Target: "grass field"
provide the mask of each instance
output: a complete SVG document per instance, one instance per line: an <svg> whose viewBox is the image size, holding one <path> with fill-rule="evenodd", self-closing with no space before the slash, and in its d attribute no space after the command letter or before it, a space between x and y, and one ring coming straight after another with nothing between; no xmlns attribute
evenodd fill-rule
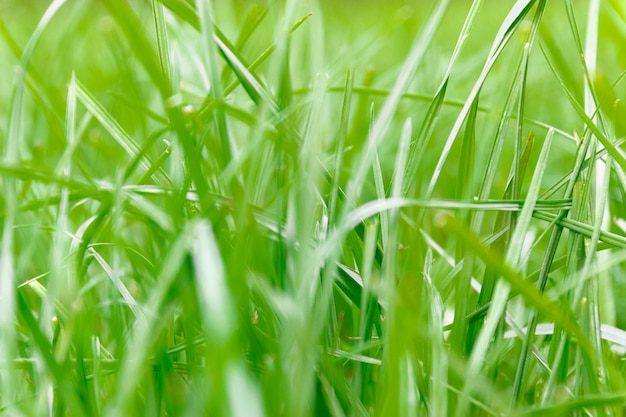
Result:
<svg viewBox="0 0 626 417"><path fill-rule="evenodd" d="M0 227L0 414L10 416L565 416L626 416L626 107L626 4L617 0L416 1L384 0L229 0L7 0L0 2Z"/></svg>

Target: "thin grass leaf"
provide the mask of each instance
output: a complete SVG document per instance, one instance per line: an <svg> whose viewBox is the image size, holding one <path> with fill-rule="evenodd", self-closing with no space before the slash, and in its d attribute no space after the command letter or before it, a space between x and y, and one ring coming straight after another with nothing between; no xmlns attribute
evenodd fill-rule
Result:
<svg viewBox="0 0 626 417"><path fill-rule="evenodd" d="M477 99L470 111L466 122L465 131L462 142L461 155L461 159L459 164L457 176L460 180L457 182L455 196L459 200L469 200L474 196L473 181L475 159L476 135L476 122L478 102Z"/></svg>
<svg viewBox="0 0 626 417"><path fill-rule="evenodd" d="M438 95L444 85L448 83L449 76L452 71L461 52L472 30L483 2L482 0L473 0L462 27L452 55L448 64L446 72L439 89L438 90Z"/></svg>
<svg viewBox="0 0 626 417"><path fill-rule="evenodd" d="M374 266L376 247L378 226L375 222L368 225L365 232L363 262L360 268L363 272L363 278L361 284L362 294L357 301L356 297L353 302L358 303L359 307L360 315L359 321L360 325L360 341L355 350L371 353L364 349L371 341L373 334L375 316L379 310L378 299L376 291L379 282L374 273ZM359 397L365 399L367 395L368 390L371 386L371 381L370 376L374 370L364 364L357 368L355 374L355 383L353 387Z"/></svg>
<svg viewBox="0 0 626 417"><path fill-rule="evenodd" d="M199 288L198 298L203 311L204 323L214 338L213 343L220 345L226 345L235 327L233 307L226 280L224 266L213 234L208 224L201 223L196 226L196 241L194 242L193 253L194 265L198 279L197 284Z"/></svg>
<svg viewBox="0 0 626 417"><path fill-rule="evenodd" d="M341 107L341 114L336 148L335 153L335 162L331 195L329 199L329 219L335 219L337 210L338 200L340 189L339 181L341 176L341 172L349 121L350 117L352 97L352 91L354 79L354 74L352 70L349 70L346 75L346 80L345 91Z"/></svg>
<svg viewBox="0 0 626 417"><path fill-rule="evenodd" d="M412 133L412 121L410 117L404 123L394 166L394 171L391 183L391 197L403 197L403 186L406 182L405 176L407 164L409 159L409 150Z"/></svg>
<svg viewBox="0 0 626 417"><path fill-rule="evenodd" d="M325 401L329 409L333 416L346 417L342 407L340 402L334 389L326 377L323 376L323 374L319 374L318 377L321 383Z"/></svg>
<svg viewBox="0 0 626 417"><path fill-rule="evenodd" d="M47 288L42 285L39 280L49 275L50 274L43 274L34 278L30 279L16 287L19 289L24 287L28 287L41 298L44 299L49 295ZM58 319L62 322L69 322L70 318L70 313L68 309L61 303L58 300L55 304L55 313L58 314Z"/></svg>
<svg viewBox="0 0 626 417"><path fill-rule="evenodd" d="M194 3L189 2L182 0L159 0L160 2L175 14L180 17L194 28L197 30L200 30L200 18L198 17L198 13Z"/></svg>
<svg viewBox="0 0 626 417"><path fill-rule="evenodd" d="M524 153L531 150L528 146L522 153L521 146L523 133L526 83L530 51L535 39L536 35L545 7L545 1L540 1L537 7L517 69L517 73L508 95L504 110L500 118L495 141L491 150L481 189L478 198L483 198L491 192L497 173L497 167L502 156L504 141L507 130L508 119L513 114L513 106L517 105L516 119L517 123L516 138L516 145L514 149L514 159L505 190L505 197L518 198L519 192L523 178L523 166L529 155ZM497 274L487 266L478 302L480 309L491 302L496 285ZM517 219L516 214L506 215L502 214L497 221L497 227L503 225L505 229L513 229ZM470 324L468 342L472 347L483 324L479 321ZM476 213L472 220L472 230L481 230L484 217L482 213ZM504 251L507 243L508 235L503 235L494 243L495 247ZM504 226L504 222L509 222L508 227ZM554 131L549 129L548 134Z"/></svg>
<svg viewBox="0 0 626 417"><path fill-rule="evenodd" d="M372 167L376 195L379 200L385 198L387 194L385 190L385 186L378 152L376 151L373 158ZM384 248L388 248L388 244L387 240L389 236L389 218L386 212L382 212L380 220L381 236ZM373 106L370 112L370 120L374 120Z"/></svg>
<svg viewBox="0 0 626 417"><path fill-rule="evenodd" d="M550 405L539 407L532 407L515 415L522 416L542 416L546 415L561 416L571 415L576 412L587 412L591 409L597 410L601 412L605 411L607 406L621 406L626 400L626 394L607 394L591 395L567 401L563 403Z"/></svg>
<svg viewBox="0 0 626 417"><path fill-rule="evenodd" d="M157 44L157 49L161 70L163 74L164 80L168 85L172 85L171 68L171 60L169 52L169 43L163 7L158 0L152 0L151 3L156 34Z"/></svg>
<svg viewBox="0 0 626 417"><path fill-rule="evenodd" d="M215 101L223 101L224 97L223 87L221 81L219 65L217 54L217 49L213 40L215 38L214 15L212 2L200 2L199 15L200 15L201 33L203 37L205 48L206 64L208 71L210 87L210 98ZM230 161L233 155L235 145L229 132L224 113L220 107L216 107L213 113L217 138L219 146L219 150L221 166L226 166Z"/></svg>
<svg viewBox="0 0 626 417"><path fill-rule="evenodd" d="M535 211L536 204L540 189L541 183L548 161L549 152L554 132L550 130L546 137L537 162L526 198L515 228L512 235L505 257L507 262L512 264L516 264L520 257L524 238L527 232L533 212Z"/></svg>
<svg viewBox="0 0 626 417"><path fill-rule="evenodd" d="M591 238L593 234L593 228L587 224L579 221L568 218L561 218L557 215L545 212L536 212L532 215L539 219L551 222L556 220L557 224L580 235ZM626 237L610 232L600 231L599 238L600 241L615 248L626 248Z"/></svg>
<svg viewBox="0 0 626 417"><path fill-rule="evenodd" d="M144 322L143 313L139 307L138 303L131 294L120 278L118 274L100 254L91 246L89 249L89 254L94 257L94 258L118 290L125 303L133 313L136 318Z"/></svg>
<svg viewBox="0 0 626 417"><path fill-rule="evenodd" d="M52 323L56 318L61 304L74 302L76 298L77 287L65 263L66 254L70 246L69 235L69 190L66 186L60 192L58 209L50 254L49 264L50 278L45 289L46 295L42 308L41 317L44 322ZM71 153L75 150L76 136L76 108L77 102L74 73L68 90L65 127L66 133L66 141L71 149L64 153L65 159L60 161L56 171L69 180L71 176ZM70 323L69 314L65 312L60 315L63 323ZM46 329L49 337L52 329Z"/></svg>
<svg viewBox="0 0 626 417"><path fill-rule="evenodd" d="M448 415L448 399L446 386L448 385L448 358L446 352L443 327L444 309L444 304L438 291L435 287L432 280L432 251L428 250L424 265L425 291L424 297L430 307L428 316L428 324L431 362L430 369L432 380L429 386L429 412L433 415Z"/></svg>
<svg viewBox="0 0 626 417"><path fill-rule="evenodd" d="M446 94L448 82L447 81L442 84L430 103L416 139L411 142L406 169L404 175L405 181L403 185L402 194L407 197L413 194L413 189L416 183L417 177L422 160L425 154L426 146L435 129L441 110L445 102L444 99Z"/></svg>

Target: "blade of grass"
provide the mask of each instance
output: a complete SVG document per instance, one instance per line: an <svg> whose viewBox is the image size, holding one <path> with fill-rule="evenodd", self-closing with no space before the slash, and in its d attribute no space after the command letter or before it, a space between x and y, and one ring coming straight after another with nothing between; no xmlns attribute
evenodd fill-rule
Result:
<svg viewBox="0 0 626 417"><path fill-rule="evenodd" d="M210 90L210 99L216 101L224 101L224 93L221 79L216 45L214 41L215 37L214 16L212 1L203 1L199 3L199 12L201 28L201 34L203 35L204 53L209 76ZM218 105L213 112L213 120L214 120L219 149L217 152L220 156L219 161L221 162L220 166L225 167L231 160L235 148L235 144L232 140L232 135L229 134L225 116L223 110Z"/></svg>
<svg viewBox="0 0 626 417"><path fill-rule="evenodd" d="M618 407L622 406L626 399L626 394L620 393L614 394L606 394L590 395L570 400L563 403L529 408L525 411L520 412L515 415L522 416L541 416L550 415L557 416L574 415L577 411L581 413L587 413L590 409L594 409L601 413L606 411L608 406L612 405Z"/></svg>
<svg viewBox="0 0 626 417"><path fill-rule="evenodd" d="M362 272L361 293L359 306L360 316L360 339L356 349L366 354L370 353L365 348L371 341L374 322L374 316L378 310L377 295L375 289L379 286L379 281L375 274L374 265L378 224L374 222L367 225L365 233L363 263L360 267ZM372 388L371 376L373 371L367 364L363 364L355 371L355 382L353 387L357 392L358 397L367 403L369 399L368 394Z"/></svg>
<svg viewBox="0 0 626 417"><path fill-rule="evenodd" d="M342 100L340 121L338 135L336 142L335 157L335 162L331 195L329 199L329 218L333 221L336 217L340 186L339 182L341 177L341 172L347 134L348 134L348 126L350 118L352 99L352 91L354 80L354 72L350 69L346 75L346 82L344 95Z"/></svg>
<svg viewBox="0 0 626 417"><path fill-rule="evenodd" d="M196 8L194 3L183 0L158 0L176 15L183 19L184 21L188 23L197 30L200 30L200 19Z"/></svg>
<svg viewBox="0 0 626 417"><path fill-rule="evenodd" d="M447 393L448 375L448 370L449 364L445 346L443 326L444 310L444 305L439 292L435 286L432 279L432 251L429 250L426 257L424 275L425 287L424 299L430 307L427 315L428 319L428 330L429 336L426 340L430 342L430 355L431 359L430 370L432 380L429 386L429 411L431 415L448 415L448 397Z"/></svg>
<svg viewBox="0 0 626 417"><path fill-rule="evenodd" d="M426 154L425 150L429 139L432 135L435 129L442 108L445 102L444 100L447 88L449 82L445 81L430 102L428 109L426 113L418 134L415 140L411 142L406 170L404 175L405 181L403 185L402 195L407 197L413 195L419 169L423 158Z"/></svg>
<svg viewBox="0 0 626 417"><path fill-rule="evenodd" d="M61 325L72 323L64 306L74 302L77 298L77 284L65 263L66 254L70 248L69 227L70 223L69 216L69 190L66 186L60 190L59 203L49 260L49 277L47 287L43 288L45 294L40 319L43 323L53 323L57 318L57 313L61 318ZM71 176L71 156L75 149L78 141L76 137L76 111L77 103L74 73L68 89L66 111L65 129L68 148L64 154L66 158L60 161L56 171L65 178L69 180ZM44 332L49 339L54 340L54 330L46 325ZM69 325L64 328L66 334L72 333L73 325ZM59 310L64 314L58 314Z"/></svg>
<svg viewBox="0 0 626 417"><path fill-rule="evenodd" d="M171 61L169 51L169 43L164 13L162 4L157 0L152 0L151 3L155 28L157 44L157 50L162 74L165 82L168 86L172 86L171 67Z"/></svg>
<svg viewBox="0 0 626 417"><path fill-rule="evenodd" d="M142 310L140 308L138 303L125 285L118 274L100 254L91 246L89 249L89 254L93 257L115 286L119 292L128 308L132 311L134 316L141 321L145 321Z"/></svg>
<svg viewBox="0 0 626 417"><path fill-rule="evenodd" d="M381 165L378 150L376 150L373 157L372 166L373 175L374 179L375 191L377 199L384 199L387 195L385 188ZM383 248L387 248L387 240L389 236L389 216L387 216L387 212L382 212L380 215L380 219L381 237ZM373 104L370 109L370 135L372 128L372 123L375 117Z"/></svg>

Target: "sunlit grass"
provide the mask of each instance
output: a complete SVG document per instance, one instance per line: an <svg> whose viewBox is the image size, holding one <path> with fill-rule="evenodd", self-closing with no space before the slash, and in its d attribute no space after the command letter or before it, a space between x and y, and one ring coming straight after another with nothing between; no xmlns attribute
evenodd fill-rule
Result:
<svg viewBox="0 0 626 417"><path fill-rule="evenodd" d="M0 412L9 416L72 415L265 416L624 415L625 406L626 303L626 187L623 113L626 10L617 2L598 0L548 2L544 0L492 1L290 1L277 2L156 0L5 2L0 5L0 111L0 212L2 216L0 267Z"/></svg>

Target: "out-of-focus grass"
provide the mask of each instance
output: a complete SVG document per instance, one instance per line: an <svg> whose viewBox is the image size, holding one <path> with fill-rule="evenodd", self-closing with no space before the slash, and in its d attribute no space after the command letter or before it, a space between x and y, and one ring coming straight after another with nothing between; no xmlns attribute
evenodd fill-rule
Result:
<svg viewBox="0 0 626 417"><path fill-rule="evenodd" d="M0 142L0 211L2 218L0 269L0 412L9 415L256 415L409 416L432 415L623 415L626 398L623 363L626 346L624 307L626 243L624 124L623 113L626 11L617 1L573 1L337 1L227 2L167 0L42 1L0 3Z"/></svg>

